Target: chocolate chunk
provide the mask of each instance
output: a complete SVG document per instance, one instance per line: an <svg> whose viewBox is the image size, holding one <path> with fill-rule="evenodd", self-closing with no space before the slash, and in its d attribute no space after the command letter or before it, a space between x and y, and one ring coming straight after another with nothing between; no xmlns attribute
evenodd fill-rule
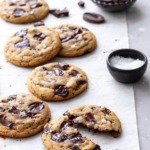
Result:
<svg viewBox="0 0 150 150"><path fill-rule="evenodd" d="M18 48L22 49L23 48L30 47L30 45L29 40L24 40L15 44L15 47Z"/></svg>
<svg viewBox="0 0 150 150"><path fill-rule="evenodd" d="M93 114L89 112L90 113L85 114L84 119L89 122L96 122Z"/></svg>
<svg viewBox="0 0 150 150"><path fill-rule="evenodd" d="M120 132L118 131L106 131L106 133L114 137L115 138L119 136L120 134Z"/></svg>
<svg viewBox="0 0 150 150"><path fill-rule="evenodd" d="M109 115L111 112L109 109L105 108L102 110L105 114Z"/></svg>
<svg viewBox="0 0 150 150"><path fill-rule="evenodd" d="M75 90L77 90L82 86L88 82L84 81L80 80L81 81L77 81L76 84L77 84Z"/></svg>
<svg viewBox="0 0 150 150"><path fill-rule="evenodd" d="M12 6L16 6L16 3L12 1L10 1L9 5Z"/></svg>
<svg viewBox="0 0 150 150"><path fill-rule="evenodd" d="M71 30L73 31L75 35L83 33L81 32L83 31L79 28L72 28Z"/></svg>
<svg viewBox="0 0 150 150"><path fill-rule="evenodd" d="M60 129L64 130L65 129L69 127L73 127L73 122L71 121L66 121L62 122L62 123L60 127Z"/></svg>
<svg viewBox="0 0 150 150"><path fill-rule="evenodd" d="M82 150L77 146L71 146L71 150Z"/></svg>
<svg viewBox="0 0 150 150"><path fill-rule="evenodd" d="M69 41L75 37L73 36L67 36L69 37L62 38L61 41L63 43L67 42L68 41Z"/></svg>
<svg viewBox="0 0 150 150"><path fill-rule="evenodd" d="M16 114L20 114L20 109L19 111L16 107L12 106L13 107L8 108L8 111L11 113Z"/></svg>
<svg viewBox="0 0 150 150"><path fill-rule="evenodd" d="M78 132L76 133L72 133L74 134L67 135L67 139L71 140L73 143L74 144L82 143L83 142L82 137L82 135Z"/></svg>
<svg viewBox="0 0 150 150"><path fill-rule="evenodd" d="M57 69L57 67L65 71L69 69L70 66L69 65L64 63L61 63L55 66Z"/></svg>
<svg viewBox="0 0 150 150"><path fill-rule="evenodd" d="M0 107L0 112L4 112L6 110L4 108Z"/></svg>
<svg viewBox="0 0 150 150"><path fill-rule="evenodd" d="M64 97L68 96L69 92L68 87L67 87L64 85L58 85L55 87L54 94L57 95Z"/></svg>
<svg viewBox="0 0 150 150"><path fill-rule="evenodd" d="M85 2L83 1L79 1L78 4L80 7L84 7L85 6Z"/></svg>
<svg viewBox="0 0 150 150"><path fill-rule="evenodd" d="M63 43L75 38L75 36L82 33L82 30L78 28L70 28L70 30L72 30L74 34L75 35L64 37L66 38L61 38L62 43Z"/></svg>
<svg viewBox="0 0 150 150"><path fill-rule="evenodd" d="M17 36L23 38L25 38L23 37L27 35L27 30L21 30L17 32L16 35Z"/></svg>
<svg viewBox="0 0 150 150"><path fill-rule="evenodd" d="M54 9L53 9L49 11L50 13L51 14L57 17L64 17L69 16L69 12L67 8L62 9L64 10Z"/></svg>
<svg viewBox="0 0 150 150"><path fill-rule="evenodd" d="M53 141L58 142L64 142L67 138L68 137L64 134L59 132L52 132L51 135L53 137L51 137Z"/></svg>
<svg viewBox="0 0 150 150"><path fill-rule="evenodd" d="M29 111L32 112L39 113L43 108L44 110L44 106L43 103L37 102L30 104L29 107Z"/></svg>
<svg viewBox="0 0 150 150"><path fill-rule="evenodd" d="M16 8L13 13L14 17L20 17L24 15L25 11L22 9Z"/></svg>
<svg viewBox="0 0 150 150"><path fill-rule="evenodd" d="M0 123L4 126L8 126L6 127L12 128L13 124L14 123L9 122L6 117L7 116L1 115L0 116Z"/></svg>
<svg viewBox="0 0 150 150"><path fill-rule="evenodd" d="M43 6L41 3L36 3L32 5L31 4L30 8L33 9Z"/></svg>
<svg viewBox="0 0 150 150"><path fill-rule="evenodd" d="M36 33L33 38L36 40L40 41L44 40L47 36L45 34L41 33Z"/></svg>
<svg viewBox="0 0 150 150"><path fill-rule="evenodd" d="M46 134L48 134L50 130L48 126L45 127L43 132Z"/></svg>
<svg viewBox="0 0 150 150"><path fill-rule="evenodd" d="M55 69L51 71L49 71L48 70L47 75L54 76L52 75L57 76L63 76L63 71L59 69Z"/></svg>
<svg viewBox="0 0 150 150"><path fill-rule="evenodd" d="M35 23L34 22L34 27L41 26L45 26L45 25L44 21L40 21Z"/></svg>
<svg viewBox="0 0 150 150"><path fill-rule="evenodd" d="M88 22L93 23L101 23L105 22L105 20L103 16L99 14L87 12L88 13L84 13L83 15L83 19Z"/></svg>
<svg viewBox="0 0 150 150"><path fill-rule="evenodd" d="M42 71L47 71L47 68L46 67L42 67L41 70Z"/></svg>
<svg viewBox="0 0 150 150"><path fill-rule="evenodd" d="M99 145L95 145L97 146L92 150L101 150L100 146Z"/></svg>
<svg viewBox="0 0 150 150"><path fill-rule="evenodd" d="M14 101L16 99L16 95L14 95L10 96L7 100L1 100L2 103L6 103Z"/></svg>
<svg viewBox="0 0 150 150"><path fill-rule="evenodd" d="M69 74L69 76L74 77L78 75L80 73L78 71L74 70L72 70Z"/></svg>

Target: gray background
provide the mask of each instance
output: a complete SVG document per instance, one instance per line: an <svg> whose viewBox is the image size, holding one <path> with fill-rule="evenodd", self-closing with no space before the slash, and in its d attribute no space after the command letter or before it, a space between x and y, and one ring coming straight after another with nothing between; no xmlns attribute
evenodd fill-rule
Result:
<svg viewBox="0 0 150 150"><path fill-rule="evenodd" d="M142 51L148 58L149 61L150 59L150 11L150 1L148 0L138 0L135 4L131 9L127 11L128 30L129 36L130 48L133 48ZM138 82L134 84L134 91L136 103L137 116L138 124L138 128L140 144L140 149L143 150L150 150L150 114L150 75L149 77L150 71L150 64L144 77Z"/></svg>

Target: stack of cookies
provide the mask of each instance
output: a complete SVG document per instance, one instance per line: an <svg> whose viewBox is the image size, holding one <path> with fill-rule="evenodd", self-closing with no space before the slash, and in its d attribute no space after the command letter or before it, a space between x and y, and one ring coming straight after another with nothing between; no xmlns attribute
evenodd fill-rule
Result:
<svg viewBox="0 0 150 150"><path fill-rule="evenodd" d="M42 136L43 143L48 150L101 150L100 146L83 136L79 132L75 126L76 125L81 125L87 128L112 135L114 137L118 137L121 130L121 124L117 116L107 108L94 105L86 105L73 108L64 113L60 118L53 120L48 123L51 117L50 109L44 100L47 101L60 101L70 99L82 93L88 87L88 81L86 73L79 68L73 65L61 62L54 62L43 65L43 64L48 62L57 56L62 57L77 57L93 51L96 47L96 39L94 34L86 28L77 25L67 24L60 25L49 28L40 23L35 26L29 27L18 31L9 38L4 47L4 56L12 64L22 67L32 67L39 66L32 71L27 80L27 86L29 90L33 95L29 94L21 94L9 96L0 100L0 135L14 138L31 136L39 132L44 129L44 132ZM46 17L49 12L48 4L43 0L2 0L0 3L0 15L5 21L13 23L26 23L38 21Z"/></svg>

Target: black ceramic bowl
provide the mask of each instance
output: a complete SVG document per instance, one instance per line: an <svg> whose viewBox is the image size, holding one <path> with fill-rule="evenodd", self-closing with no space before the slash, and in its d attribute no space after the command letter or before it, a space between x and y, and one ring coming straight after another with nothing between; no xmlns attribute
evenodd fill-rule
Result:
<svg viewBox="0 0 150 150"><path fill-rule="evenodd" d="M108 56L107 61L107 67L110 73L114 78L115 79L120 82L125 83L133 83L137 81L142 77L145 72L147 68L148 61L146 56L142 53L136 50L130 49L119 49L121 50L117 50L113 52ZM128 70L120 69L115 67L111 64L110 60L112 57L113 56L121 56L127 58L131 58L138 59L144 61L144 64L138 68L130 70Z"/></svg>
<svg viewBox="0 0 150 150"><path fill-rule="evenodd" d="M93 2L98 6L103 9L108 11L113 12L123 11L127 9L133 5L136 1L137 0L117 0L119 1L113 0L92 0L92 2Z"/></svg>

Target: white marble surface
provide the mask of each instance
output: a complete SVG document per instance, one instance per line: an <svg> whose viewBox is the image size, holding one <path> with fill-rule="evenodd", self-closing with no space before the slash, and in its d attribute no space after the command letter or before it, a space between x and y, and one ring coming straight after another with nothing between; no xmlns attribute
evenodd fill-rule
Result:
<svg viewBox="0 0 150 150"><path fill-rule="evenodd" d="M79 96L69 101L57 103L48 103L52 111L52 118L58 117L64 112L71 107L76 106L82 104L95 104L109 107L112 110L117 114L121 121L123 130L121 137L115 139L109 136L100 134L95 134L94 136L86 130L82 130L83 135L89 137L98 144L100 144L103 150L131 150L139 150L139 146L138 139L135 106L133 87L132 85L127 85L121 84L115 81L110 75L107 70L106 65L106 59L109 53L113 50L129 46L128 39L126 18L125 13L115 14L111 15L102 11L97 7L90 1L86 1L86 8L84 9L79 8L77 4L78 0L54 0L47 0L51 8L62 8L67 7L70 11L70 17L58 19L51 15L45 20L46 26L52 26L61 23L72 23L84 26L88 28L93 31L97 38L98 46L95 52L82 57L74 58L57 58L51 61L64 61L76 65L80 67L88 74L89 82L89 86L88 90ZM20 93L24 93L28 92L26 85L26 80L32 69L22 68L14 66L6 62L3 56L2 48L5 42L11 34L21 28L30 25L16 25L10 24L0 20L0 42L0 49L1 47L0 56L0 65L2 68L0 71L0 98L12 94ZM0 139L0 150L27 150L25 149L32 150L32 149L39 150L44 150L40 137L41 133L37 135L30 138L22 139ZM82 20L82 13L87 11L99 12L105 16L107 21L105 24L97 25L88 23Z"/></svg>

